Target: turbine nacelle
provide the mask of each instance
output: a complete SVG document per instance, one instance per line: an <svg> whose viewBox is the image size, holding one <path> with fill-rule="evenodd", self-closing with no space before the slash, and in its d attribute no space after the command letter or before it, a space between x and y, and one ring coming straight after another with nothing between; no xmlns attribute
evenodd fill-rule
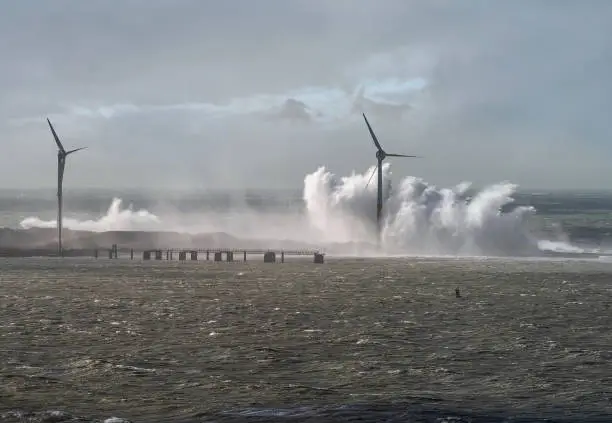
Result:
<svg viewBox="0 0 612 423"><path fill-rule="evenodd" d="M365 113L362 113L364 119L375 146L377 148L376 157L379 160L383 160L387 157L399 157L416 158L419 156L398 154L386 153L380 144L377 137L367 119Z"/></svg>
<svg viewBox="0 0 612 423"><path fill-rule="evenodd" d="M82 147L67 151L64 148L51 122L50 121L47 117L47 121L55 141L58 148L58 157L59 159L63 159L67 156L73 153L88 148L86 147Z"/></svg>
<svg viewBox="0 0 612 423"><path fill-rule="evenodd" d="M367 188L379 166L386 157L395 157L414 158L418 158L419 156L399 154L390 153L386 153L380 144L377 137L372 128L364 112L362 114L374 144L377 149L376 155L377 163L366 185L366 189ZM379 185L383 182L379 181Z"/></svg>

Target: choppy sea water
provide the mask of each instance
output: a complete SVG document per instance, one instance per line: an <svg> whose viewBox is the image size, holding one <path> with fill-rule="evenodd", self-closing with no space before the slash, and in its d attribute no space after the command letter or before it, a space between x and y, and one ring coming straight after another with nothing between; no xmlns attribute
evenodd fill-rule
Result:
<svg viewBox="0 0 612 423"><path fill-rule="evenodd" d="M188 262L154 262L65 259L0 259L0 421L103 421L112 417L133 421L220 422L256 421L289 422L313 421L430 422L612 422L612 317L610 311L612 265L606 262L569 260L331 259L319 267L306 260L293 260L283 264Z"/></svg>

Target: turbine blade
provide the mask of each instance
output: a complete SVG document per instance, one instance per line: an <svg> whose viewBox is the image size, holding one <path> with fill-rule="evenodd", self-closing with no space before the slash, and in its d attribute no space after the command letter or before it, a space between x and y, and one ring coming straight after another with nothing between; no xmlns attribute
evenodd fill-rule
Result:
<svg viewBox="0 0 612 423"><path fill-rule="evenodd" d="M378 150L383 151L384 151L381 146L375 134L366 117L365 113L362 113L363 116L369 131L374 143Z"/></svg>
<svg viewBox="0 0 612 423"><path fill-rule="evenodd" d="M56 143L60 151L65 152L65 150L54 128L49 119L48 117L47 120L47 121L51 131L54 137Z"/></svg>
<svg viewBox="0 0 612 423"><path fill-rule="evenodd" d="M376 172L378 165L376 165L367 183L365 189L366 187L366 190L369 185L373 177Z"/></svg>
<svg viewBox="0 0 612 423"><path fill-rule="evenodd" d="M67 153L64 154L68 155L73 153L87 148L88 147L83 147L75 149L65 152Z"/></svg>
<svg viewBox="0 0 612 423"><path fill-rule="evenodd" d="M416 158L422 158L419 156L410 155L396 154L389 154L389 153L385 155L388 157L399 157Z"/></svg>

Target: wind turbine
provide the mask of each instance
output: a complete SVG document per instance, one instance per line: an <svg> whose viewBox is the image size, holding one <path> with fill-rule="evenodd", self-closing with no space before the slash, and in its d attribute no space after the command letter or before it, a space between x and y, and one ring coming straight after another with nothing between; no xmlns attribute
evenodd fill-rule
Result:
<svg viewBox="0 0 612 423"><path fill-rule="evenodd" d="M382 209L383 205L382 190L382 166L383 162L386 157L395 157L416 158L420 156L386 153L381 146L375 134L366 117L365 113L362 113L364 119L377 150L376 154L377 162L375 170L377 173L377 213L376 217L377 221L377 233L379 246L380 246L381 226ZM368 186L375 172L373 172L368 181L366 187Z"/></svg>
<svg viewBox="0 0 612 423"><path fill-rule="evenodd" d="M63 146L53 126L48 118L47 119L48 124L58 148L58 183L57 187L58 207L57 225L58 231L58 252L60 257L63 257L62 238L62 221L63 203L62 205L63 197L63 178L66 161L67 156L78 151L85 149L86 147L77 148L72 150L66 151Z"/></svg>

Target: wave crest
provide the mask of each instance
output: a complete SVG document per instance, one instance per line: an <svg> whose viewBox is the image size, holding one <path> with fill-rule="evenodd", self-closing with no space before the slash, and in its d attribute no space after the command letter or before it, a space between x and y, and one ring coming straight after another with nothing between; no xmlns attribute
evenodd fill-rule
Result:
<svg viewBox="0 0 612 423"><path fill-rule="evenodd" d="M64 227L68 229L94 232L117 231L171 231L195 234L222 232L246 239L290 242L331 249L340 254L394 254L486 256L541 256L543 251L570 252L583 251L567 243L539 239L529 229L528 220L535 212L534 207L512 206L516 185L505 182L491 185L475 193L470 193L470 183L461 183L454 187L439 189L417 177L405 177L395 188L391 182L391 169L388 163L383 165L383 221L381 241L382 250L375 250L376 238L376 182L368 182L375 168L371 167L363 173L354 173L348 176L337 176L322 166L304 178L303 209L267 212L250 209L246 206L224 211L214 210L192 212L187 215L168 208L159 215L145 209L135 210L132 206L124 207L121 199L114 198L105 215L95 219L80 220L73 218L64 218ZM56 220L43 220L37 217L28 217L19 224L25 229L38 227L49 228L56 227Z"/></svg>
<svg viewBox="0 0 612 423"><path fill-rule="evenodd" d="M390 167L388 163L383 165L383 213L382 246L386 253L405 253L447 255L495 255L534 254L539 251L538 242L527 230L526 219L536 211L531 207L518 207L504 214L500 210L514 201L512 195L516 189L516 185L505 183L492 185L477 193L471 198L466 195L471 184L462 183L451 189L438 189L419 178L409 177L402 180L396 190L392 188ZM321 167L305 179L304 198L311 224L324 234L328 241L371 241L375 235L376 195L376 183L367 183L375 167L370 168L364 174L353 174L347 177L339 177Z"/></svg>
<svg viewBox="0 0 612 423"><path fill-rule="evenodd" d="M159 230L162 222L158 216L144 209L134 210L131 205L124 209L121 198L114 198L105 215L95 220L80 220L72 218L63 218L63 226L68 229L95 232L133 230ZM23 229L38 228L52 228L57 227L57 220L43 220L37 217L28 217L21 221L20 225Z"/></svg>

